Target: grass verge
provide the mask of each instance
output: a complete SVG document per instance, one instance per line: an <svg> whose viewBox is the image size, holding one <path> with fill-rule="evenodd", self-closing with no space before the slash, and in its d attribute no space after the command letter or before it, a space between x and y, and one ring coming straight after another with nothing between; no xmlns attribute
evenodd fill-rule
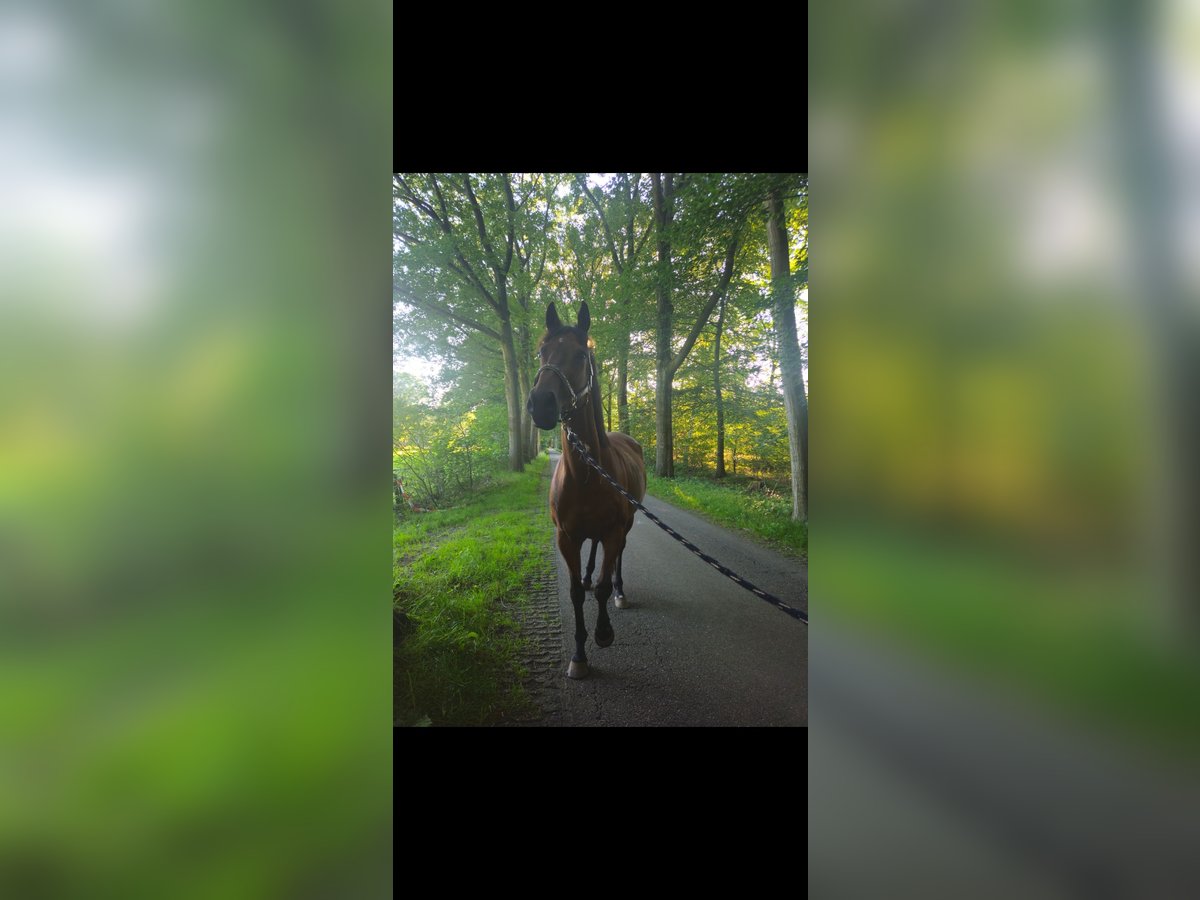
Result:
<svg viewBox="0 0 1200 900"><path fill-rule="evenodd" d="M666 479L647 472L648 492L656 497L700 514L711 521L761 539L776 548L802 558L807 558L808 536L806 525L791 519L791 497L758 482L742 480L722 480L693 476L678 476L673 479ZM752 490L750 485L759 485L758 490Z"/></svg>
<svg viewBox="0 0 1200 900"><path fill-rule="evenodd" d="M544 550L554 535L546 507L543 474L549 460L543 456L531 463L523 474L504 474L494 486L458 507L407 517L394 527L394 606L407 620L394 651L394 722L399 725L487 725L500 723L534 711L520 681L527 673L522 661L526 648L515 617L516 610L528 602L528 586L544 562Z"/></svg>
<svg viewBox="0 0 1200 900"><path fill-rule="evenodd" d="M1188 654L1170 652L1149 633L1146 611L1130 599L1140 595L1137 574L1095 562L1085 566L1037 565L986 546L957 545L922 533L850 532L832 527L821 531L820 557L828 615L883 635L891 636L955 670L1026 696L1045 712L1140 746L1154 754L1193 767L1200 765L1200 663Z"/></svg>

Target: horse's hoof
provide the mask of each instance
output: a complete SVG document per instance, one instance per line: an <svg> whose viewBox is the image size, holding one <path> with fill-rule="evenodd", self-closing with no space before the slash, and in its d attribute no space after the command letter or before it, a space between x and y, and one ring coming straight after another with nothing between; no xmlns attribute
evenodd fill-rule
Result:
<svg viewBox="0 0 1200 900"><path fill-rule="evenodd" d="M591 591L593 588L592 582L588 579L582 582L582 586L585 591Z"/></svg>
<svg viewBox="0 0 1200 900"><path fill-rule="evenodd" d="M629 608L630 605L623 594L614 594L614 606L618 609L624 609Z"/></svg>
<svg viewBox="0 0 1200 900"><path fill-rule="evenodd" d="M611 624L607 629L603 630L598 626L595 633L595 641L598 647L603 648L612 645L614 638L614 633Z"/></svg>
<svg viewBox="0 0 1200 900"><path fill-rule="evenodd" d="M572 660L569 665L567 676L576 680L586 678L589 672L587 661L580 661Z"/></svg>

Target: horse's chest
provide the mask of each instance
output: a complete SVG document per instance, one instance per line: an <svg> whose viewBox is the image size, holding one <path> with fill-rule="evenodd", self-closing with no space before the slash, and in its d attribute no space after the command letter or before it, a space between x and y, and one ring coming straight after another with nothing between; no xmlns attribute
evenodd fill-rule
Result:
<svg viewBox="0 0 1200 900"><path fill-rule="evenodd" d="M626 511L618 504L607 502L608 498L596 498L592 492L565 487L556 496L555 519L558 527L581 539L599 539L614 529L624 524Z"/></svg>

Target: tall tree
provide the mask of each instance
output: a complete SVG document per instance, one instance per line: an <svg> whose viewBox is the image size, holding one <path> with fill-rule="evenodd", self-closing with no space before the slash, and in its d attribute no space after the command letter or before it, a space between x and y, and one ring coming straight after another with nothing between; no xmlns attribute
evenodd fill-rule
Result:
<svg viewBox="0 0 1200 900"><path fill-rule="evenodd" d="M618 173L612 180L607 194L602 188L590 188L584 175L576 175L575 181L578 188L590 203L601 224L604 244L612 261L615 278L614 291L617 315L615 344L616 354L617 430L629 434L628 399L628 369L631 314L641 251L654 227L654 221L648 214L640 192L641 173Z"/></svg>
<svg viewBox="0 0 1200 900"><path fill-rule="evenodd" d="M739 179L716 176L675 176L655 173L652 178L658 258L656 276L656 473L662 477L674 477L673 380L730 284L741 245L743 228L750 206L746 201L746 188ZM707 295L699 309L687 317L692 324L680 348L673 352L675 315L674 300L676 284L673 248L676 233L682 240L691 280L685 282L695 296ZM675 205L681 189L691 184L692 203L677 223ZM726 251L714 284L711 263L721 246Z"/></svg>
<svg viewBox="0 0 1200 900"><path fill-rule="evenodd" d="M515 471L522 471L530 442L523 428L522 364L516 340L521 325L528 321L528 310L521 306L522 289L529 291L530 276L539 255L544 259L545 226L540 230L528 220L544 219L546 211L533 210L535 197L546 204L553 203L553 192L545 191L545 178L516 176L452 176L396 174L393 178L394 234L396 253L394 268L394 298L444 328L476 331L498 344L503 361L505 399L508 411L509 467ZM516 302L509 302L515 282L518 288ZM518 232L525 237L518 255Z"/></svg>
<svg viewBox="0 0 1200 900"><path fill-rule="evenodd" d="M524 227L518 227L515 248L518 264L515 276L514 295L522 313L517 329L519 397L528 397L533 377L533 333L537 320L534 298L546 270L548 258L557 251L549 232L553 206L550 200L557 190L557 180L552 176L543 176L546 180L542 195L528 217L522 219ZM523 402L521 404L523 453L526 461L532 460L538 452L538 431ZM543 206L541 217L537 216L536 205Z"/></svg>
<svg viewBox="0 0 1200 900"><path fill-rule="evenodd" d="M674 215L675 185L673 173L652 173L653 201L657 259L655 283L657 327L656 332L656 474L662 477L673 477L673 431L671 417L671 382L668 372L671 358L672 316L673 311L671 299L672 275L670 227Z"/></svg>
<svg viewBox="0 0 1200 900"><path fill-rule="evenodd" d="M1188 290L1186 267L1171 217L1180 209L1172 195L1179 187L1173 179L1169 121L1162 116L1161 85L1155 82L1161 50L1153 8L1112 3L1102 5L1102 35L1112 100L1112 130L1116 149L1116 189L1125 210L1123 215L1137 280L1137 294L1150 349L1152 395L1148 398L1157 438L1150 484L1155 507L1150 546L1157 572L1157 624L1166 638L1193 650L1200 641L1200 556L1195 549L1200 529L1200 474L1195 463L1200 456L1200 406L1195 399L1200 380L1200 322L1195 313L1194 290Z"/></svg>
<svg viewBox="0 0 1200 900"><path fill-rule="evenodd" d="M725 427L724 420L724 407L721 384L721 341L725 315L726 300L722 296L718 315L714 345L713 372L714 393L716 409L716 439L715 476L723 479L726 475L724 460Z"/></svg>
<svg viewBox="0 0 1200 900"><path fill-rule="evenodd" d="M795 298L781 187L776 185L769 192L766 202L768 243L771 265L771 281L774 322L779 355L779 366L787 414L793 500L792 519L807 521L808 423L808 406L803 381L802 364L795 317ZM806 263L800 277L806 278L807 267Z"/></svg>

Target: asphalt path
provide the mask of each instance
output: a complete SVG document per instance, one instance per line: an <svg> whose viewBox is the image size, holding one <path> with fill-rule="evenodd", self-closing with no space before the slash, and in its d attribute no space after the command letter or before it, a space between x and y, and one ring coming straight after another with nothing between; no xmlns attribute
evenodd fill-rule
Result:
<svg viewBox="0 0 1200 900"><path fill-rule="evenodd" d="M823 900L976 898L1148 898L1171 900L1200 897L1200 791L1194 778L1149 761L1108 737L1068 728L1046 711L901 650L887 641L823 621L812 651L811 675L815 684L809 766L809 895Z"/></svg>
<svg viewBox="0 0 1200 900"><path fill-rule="evenodd" d="M711 568L639 513L628 537L623 563L624 585L630 608L619 610L607 601L616 639L610 647L598 648L593 640L597 608L593 593L589 591L584 607L588 633L589 677L578 681L566 678L566 667L574 648L574 612L570 600L568 571L560 553L555 550L561 637L561 725L583 726L807 726L808 627L754 596ZM711 556L794 607L807 610L807 566L803 562L765 548L744 537L648 495L644 505ZM585 543L580 570L584 572L590 543ZM594 579L598 579L604 549L600 549Z"/></svg>

